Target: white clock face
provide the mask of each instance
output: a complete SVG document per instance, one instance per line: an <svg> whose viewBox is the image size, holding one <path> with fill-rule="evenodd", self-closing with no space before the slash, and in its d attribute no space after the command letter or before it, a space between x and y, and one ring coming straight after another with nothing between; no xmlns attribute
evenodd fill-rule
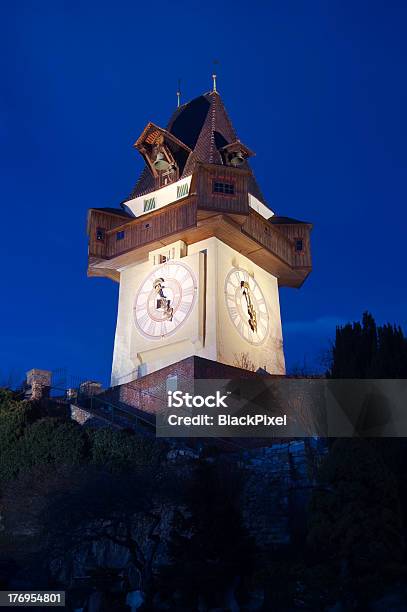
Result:
<svg viewBox="0 0 407 612"><path fill-rule="evenodd" d="M258 284L250 274L246 270L239 268L233 268L228 274L225 281L225 298L228 311L233 324L241 336L248 342L255 345L261 344L267 338L269 331L269 317L266 302L263 294Z"/></svg>
<svg viewBox="0 0 407 612"><path fill-rule="evenodd" d="M197 286L194 274L184 263L169 261L158 267L145 278L136 296L134 307L134 318L137 328L145 337L156 339L166 337L176 332L187 319L191 312L196 298Z"/></svg>

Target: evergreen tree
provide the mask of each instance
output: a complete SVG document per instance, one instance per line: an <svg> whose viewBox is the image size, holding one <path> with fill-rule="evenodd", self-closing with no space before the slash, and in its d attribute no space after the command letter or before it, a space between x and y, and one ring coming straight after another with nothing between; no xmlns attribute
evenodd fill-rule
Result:
<svg viewBox="0 0 407 612"><path fill-rule="evenodd" d="M377 326L374 319L370 313L364 312L361 322L349 323L343 326L337 327L335 340L332 350L332 364L326 375L331 378L407 378L407 340L401 328L388 324Z"/></svg>
<svg viewBox="0 0 407 612"><path fill-rule="evenodd" d="M341 584L344 589L352 592L359 598L372 593L376 587L382 588L389 582L402 575L404 551L403 523L396 481L385 465L380 455L368 441L359 439L340 439L335 442L320 472L321 487L313 493L309 509L309 528L308 541L318 560L332 568L333 572L341 576Z"/></svg>

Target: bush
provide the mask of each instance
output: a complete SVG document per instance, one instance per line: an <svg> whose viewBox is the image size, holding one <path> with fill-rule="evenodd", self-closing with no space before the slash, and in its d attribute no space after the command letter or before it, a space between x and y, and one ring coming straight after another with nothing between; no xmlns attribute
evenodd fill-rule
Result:
<svg viewBox="0 0 407 612"><path fill-rule="evenodd" d="M6 389L0 389L0 482L11 478L17 474L20 454L20 441L33 418L33 409L29 402L16 400L14 393Z"/></svg>
<svg viewBox="0 0 407 612"><path fill-rule="evenodd" d="M81 427L75 423L71 422L62 422L58 419L54 418L45 418L36 422L29 427L27 429L20 445L21 451L21 467L30 467L41 464L74 465L78 465L86 459L87 451L87 439Z"/></svg>
<svg viewBox="0 0 407 612"><path fill-rule="evenodd" d="M89 441L90 445L90 455L92 463L99 465L103 465L113 467L118 467L128 463L133 463L139 465L152 465L157 463L161 456L163 450L157 440L151 440L137 436L133 433L121 430L105 429L88 430Z"/></svg>

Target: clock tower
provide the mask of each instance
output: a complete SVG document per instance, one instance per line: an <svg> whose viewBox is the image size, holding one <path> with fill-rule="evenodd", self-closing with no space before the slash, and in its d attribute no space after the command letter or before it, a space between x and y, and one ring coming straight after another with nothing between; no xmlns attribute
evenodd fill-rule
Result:
<svg viewBox="0 0 407 612"><path fill-rule="evenodd" d="M134 145L143 158L145 166L130 196L117 208L91 208L88 218L89 252L88 275L107 277L120 283L119 299L111 382L112 386L129 382L193 355L234 366L262 368L273 374L285 374L285 368L279 298L279 286L300 287L311 270L310 239L311 224L275 214L266 203L249 164L249 158L255 154L238 139L219 94L215 89L178 107L165 129L149 122Z"/></svg>

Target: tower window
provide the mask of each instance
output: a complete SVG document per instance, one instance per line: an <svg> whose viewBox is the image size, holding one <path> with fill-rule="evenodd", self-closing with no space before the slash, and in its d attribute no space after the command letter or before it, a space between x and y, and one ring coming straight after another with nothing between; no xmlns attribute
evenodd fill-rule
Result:
<svg viewBox="0 0 407 612"><path fill-rule="evenodd" d="M146 212L155 209L156 206L155 197L151 197L153 198L145 199L144 201L143 212Z"/></svg>
<svg viewBox="0 0 407 612"><path fill-rule="evenodd" d="M96 240L102 242L106 241L105 240L105 229L103 228L97 228L96 231Z"/></svg>
<svg viewBox="0 0 407 612"><path fill-rule="evenodd" d="M178 387L178 376L176 375L168 375L166 381L166 387L167 393L170 391L174 392L177 391Z"/></svg>
<svg viewBox="0 0 407 612"><path fill-rule="evenodd" d="M234 184L230 183L226 183L222 182L214 181L213 186L213 192L216 193L230 195L234 195Z"/></svg>
<svg viewBox="0 0 407 612"><path fill-rule="evenodd" d="M188 193L189 188L188 183L184 183L178 186L177 187L177 199L180 198L184 197L189 194Z"/></svg>
<svg viewBox="0 0 407 612"><path fill-rule="evenodd" d="M122 240L123 240L125 236L125 232L123 231L118 231L116 234L116 239L117 241Z"/></svg>
<svg viewBox="0 0 407 612"><path fill-rule="evenodd" d="M303 239L296 239L295 242L295 251L298 252L302 252L303 250Z"/></svg>

